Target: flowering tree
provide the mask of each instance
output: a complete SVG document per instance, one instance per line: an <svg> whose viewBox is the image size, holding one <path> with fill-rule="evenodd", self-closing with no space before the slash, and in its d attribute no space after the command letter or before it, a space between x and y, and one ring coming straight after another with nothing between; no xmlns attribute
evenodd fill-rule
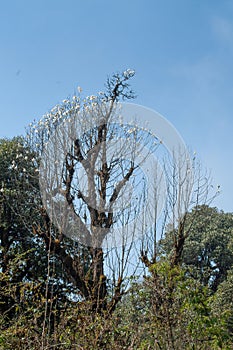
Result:
<svg viewBox="0 0 233 350"><path fill-rule="evenodd" d="M134 124L123 124L120 115L121 111L118 104L120 99L132 99L134 95L129 86L128 80L134 75L134 71L128 70L120 74L116 74L106 82L106 93L101 93L97 96L90 96L82 100L79 95L63 101L63 104L55 107L37 123L32 124L28 130L27 144L31 151L36 153L40 162L40 182L43 205L40 210L44 223L43 227L34 223L33 230L44 239L47 250L61 260L69 279L76 287L80 297L90 301L91 308L96 311L106 310L111 313L124 292L123 281L127 271L133 245L137 214L143 207L142 199L145 179L140 167L150 153L155 151L158 145L158 140L144 129L138 127ZM71 254L67 249L65 242L67 235L76 245L76 251ZM110 286L112 295L110 299L108 293Z"/></svg>
<svg viewBox="0 0 233 350"><path fill-rule="evenodd" d="M46 254L43 254L43 248L41 244L30 231L28 222L33 219L33 213L32 209L35 207L34 196L38 193L39 187L35 175L39 173L35 169L34 163L35 159L33 154L28 149L24 147L24 140L19 137L10 140L4 139L0 141L0 166L1 170L0 181L1 185L0 192L0 264L1 268L0 291L0 310L7 320L12 319L15 314L15 310L22 303L23 295L23 280L29 287L34 283L46 279L46 271L47 261ZM31 297L29 293L28 298L28 302Z"/></svg>

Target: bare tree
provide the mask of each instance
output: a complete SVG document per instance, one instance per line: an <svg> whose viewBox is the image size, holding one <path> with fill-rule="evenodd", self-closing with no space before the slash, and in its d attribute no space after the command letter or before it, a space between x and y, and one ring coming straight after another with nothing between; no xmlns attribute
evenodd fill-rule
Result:
<svg viewBox="0 0 233 350"><path fill-rule="evenodd" d="M196 207L201 204L208 203L215 197L216 193L212 193L211 179L209 175L203 172L199 163L195 158L191 159L187 152L181 152L177 151L169 155L164 159L162 175L158 169L153 170L155 174L153 188L153 193L154 199L153 204L150 208L146 208L146 218L153 223L143 236L140 247L141 259L146 268L145 271L150 271L148 279L145 280L145 284L151 293L151 298L149 298L151 319L155 322L161 343L161 347L165 346L168 349L175 349L182 346L180 344L187 342L186 335L182 335L182 341L177 335L177 329L181 330L183 326L183 322L181 314L181 307L179 295L179 289L183 282L184 273L181 269L182 261L182 255L186 240L190 233L194 219L186 220L191 209ZM169 231L169 244L170 252L164 255L161 242ZM163 201L163 208L159 213L159 203ZM143 226L145 230L144 222Z"/></svg>
<svg viewBox="0 0 233 350"><path fill-rule="evenodd" d="M199 205L209 203L213 200L217 193L213 191L210 175L202 169L200 164L197 160L195 156L191 159L189 152L185 149L166 155L163 161L162 170L158 168L154 169L154 181L152 185L153 189L153 199L150 203L150 207L146 208L145 212L147 218L152 224L150 228L144 235L141 244L141 253L142 259L147 266L156 263L158 252L158 241L163 238L166 231L173 232L173 244L170 255L172 267L180 263L185 239L188 237L192 222L185 226L187 213L193 208ZM142 227L146 225L143 223Z"/></svg>

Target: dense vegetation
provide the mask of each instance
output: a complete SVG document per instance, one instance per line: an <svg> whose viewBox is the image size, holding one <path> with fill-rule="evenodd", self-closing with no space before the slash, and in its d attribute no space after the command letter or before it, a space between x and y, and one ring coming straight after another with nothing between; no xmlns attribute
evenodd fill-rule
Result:
<svg viewBox="0 0 233 350"><path fill-rule="evenodd" d="M118 199L121 190L133 174L138 174L133 151L131 162L120 161L119 151L116 158L112 157L110 163L102 155L109 150L104 146L111 140L115 125L109 122L115 103L122 98L132 98L133 94L129 87L128 81L134 74L128 70L121 75L117 74L108 80L106 92L97 97L85 98L83 108L77 96L45 116L44 121L31 125L25 138L17 137L11 140L4 139L0 141L0 258L1 265L0 288L0 349L205 349L233 349L233 301L232 297L233 283L233 215L209 206L206 201L208 189L198 176L197 186L195 199L186 197L181 189L184 183L183 179L177 180L177 169L185 164L172 164L173 173L165 172L169 176L167 200L161 223L153 219L154 225L149 233L145 221L142 227L145 232L144 239L127 242L120 247L108 249L102 247L103 238L119 220L125 223L136 209L133 205L120 213L112 211L104 212L103 208L90 206L81 188L71 186L76 165L81 162L88 175L88 180L93 181L95 174L99 177L91 191L96 190L101 201L113 202ZM88 245L65 234L50 218L41 197L38 171L44 144L60 122L76 113L86 120L97 111L107 119L75 142L75 146L65 160L62 188L64 197L72 205L79 200L79 210L73 205L73 210L82 222L82 232L89 231L91 239L102 243ZM97 159L98 153L103 157L97 172L91 172L82 160L91 157ZM145 133L134 129L132 143L136 139L145 140ZM145 219L149 220L150 211L145 207ZM116 175L118 167L125 170ZM56 165L56 159L46 159ZM93 152L92 146L100 145ZM185 179L191 180L184 171ZM106 190L107 183L112 192Z"/></svg>

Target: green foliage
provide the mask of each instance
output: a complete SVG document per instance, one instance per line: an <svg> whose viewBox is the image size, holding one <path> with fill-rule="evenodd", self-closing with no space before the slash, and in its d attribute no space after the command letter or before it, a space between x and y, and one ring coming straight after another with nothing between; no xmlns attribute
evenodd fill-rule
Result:
<svg viewBox="0 0 233 350"><path fill-rule="evenodd" d="M233 286L233 270L229 270L231 271L228 271L227 279L222 282L219 286L217 290L211 301L211 305L213 312L214 316L219 319L221 317L223 317L224 322L224 326L226 330L227 334L229 334L232 341L233 341L233 300L232 296Z"/></svg>
<svg viewBox="0 0 233 350"><path fill-rule="evenodd" d="M188 268L189 273L195 278L197 278L203 285L208 286L215 292L221 282L225 280L227 276L227 271L231 269L233 265L233 213L225 213L214 208L203 205L195 208L189 213L187 214L185 224L185 233L187 236L183 250L182 261ZM168 231L164 239L160 243L160 248L165 255L168 255L172 253L173 232Z"/></svg>

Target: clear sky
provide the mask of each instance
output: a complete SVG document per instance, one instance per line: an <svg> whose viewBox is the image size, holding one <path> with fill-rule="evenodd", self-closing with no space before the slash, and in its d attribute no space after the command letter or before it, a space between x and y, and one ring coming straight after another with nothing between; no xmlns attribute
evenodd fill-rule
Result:
<svg viewBox="0 0 233 350"><path fill-rule="evenodd" d="M233 161L233 22L233 0L219 0L68 0L9 0L0 2L0 90L1 122L0 137L12 137L24 133L24 129L34 118L38 118L63 99L72 94L78 85L82 87L84 95L94 94L103 88L106 77L114 72L131 68L136 70L136 76L132 81L132 85L138 96L135 102L156 110L168 119L179 131L190 148L196 151L204 166L211 170L214 186L221 185L222 193L213 204L224 210L233 212Z"/></svg>

